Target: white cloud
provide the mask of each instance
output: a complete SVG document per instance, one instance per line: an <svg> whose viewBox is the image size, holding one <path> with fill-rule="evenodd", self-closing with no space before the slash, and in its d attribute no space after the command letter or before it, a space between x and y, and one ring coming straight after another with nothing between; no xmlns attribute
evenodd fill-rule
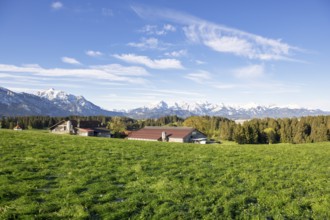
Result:
<svg viewBox="0 0 330 220"><path fill-rule="evenodd" d="M99 66L91 66L87 68L68 69L60 68L44 68L38 65L32 65L18 66L12 65L0 64L0 75L7 74L3 77L8 77L9 73L15 73L19 74L22 73L26 74L27 73L32 74L29 76L25 76L19 75L23 78L25 77L38 76L38 77L42 76L46 78L61 78L65 77L73 79L82 79L97 80L116 81L130 83L146 83L146 81L143 77L151 75L142 67L134 66L123 66L119 64L114 64Z"/></svg>
<svg viewBox="0 0 330 220"><path fill-rule="evenodd" d="M165 49L164 44L160 42L157 38L153 38L153 37L151 38L142 38L140 42L136 43L135 42L131 42L127 44L129 46L138 48L143 49L157 49L161 50Z"/></svg>
<svg viewBox="0 0 330 220"><path fill-rule="evenodd" d="M207 63L204 61L199 60L195 60L196 64L200 65L205 64Z"/></svg>
<svg viewBox="0 0 330 220"><path fill-rule="evenodd" d="M157 30L157 26L155 25L146 25L139 31L147 34L155 34L155 33Z"/></svg>
<svg viewBox="0 0 330 220"><path fill-rule="evenodd" d="M93 57L98 57L103 55L104 54L99 51L98 51L89 50L85 52L86 54L87 55Z"/></svg>
<svg viewBox="0 0 330 220"><path fill-rule="evenodd" d="M180 50L178 51L174 51L165 53L166 56L179 57L187 55L187 50Z"/></svg>
<svg viewBox="0 0 330 220"><path fill-rule="evenodd" d="M118 76L146 76L150 75L145 69L141 67L131 66L127 67L117 64L111 64L107 65L91 66L92 70L93 69L101 70L108 73L114 74Z"/></svg>
<svg viewBox="0 0 330 220"><path fill-rule="evenodd" d="M176 29L173 25L167 24L166 23L163 27L163 30L168 31L175 32L176 30Z"/></svg>
<svg viewBox="0 0 330 220"><path fill-rule="evenodd" d="M115 54L114 57L129 63L141 64L153 69L183 69L183 67L180 61L175 59L157 59L153 60L149 58L146 56L140 56L133 54L123 54L121 55Z"/></svg>
<svg viewBox="0 0 330 220"><path fill-rule="evenodd" d="M56 10L58 10L62 8L63 6L63 4L59 1L55 2L54 1L51 5L52 8Z"/></svg>
<svg viewBox="0 0 330 220"><path fill-rule="evenodd" d="M264 75L264 66L262 65L251 65L244 67L233 70L233 74L238 78L256 78L260 77Z"/></svg>
<svg viewBox="0 0 330 220"><path fill-rule="evenodd" d="M261 36L210 22L193 16L172 10L161 8L156 8L145 6L142 7L138 6L133 6L132 8L140 17L150 19L160 18L161 19L183 25L183 29L186 37L191 43L201 44L215 51L223 53L228 53L252 59L267 60L281 60L294 61L291 57L293 51L301 51L301 49L292 46L277 39L266 38Z"/></svg>
<svg viewBox="0 0 330 220"><path fill-rule="evenodd" d="M208 72L203 70L199 70L199 71L187 74L185 77L186 78L198 83L205 83L205 81L207 81L211 79L211 74Z"/></svg>
<svg viewBox="0 0 330 220"><path fill-rule="evenodd" d="M233 53L237 55L245 55L250 56L251 54L251 50L252 50L251 46L246 40L237 38L238 37L218 37L216 38L212 38L206 41L204 41L204 44L217 51L222 52L226 52Z"/></svg>
<svg viewBox="0 0 330 220"><path fill-rule="evenodd" d="M215 84L213 87L220 89L232 89L238 87L237 85L233 84Z"/></svg>
<svg viewBox="0 0 330 220"><path fill-rule="evenodd" d="M169 24L166 24L162 26L164 27L159 28L157 25L146 25L139 31L145 33L149 35L165 35L170 32L175 32L176 30L176 29L173 25Z"/></svg>
<svg viewBox="0 0 330 220"><path fill-rule="evenodd" d="M102 10L102 15L107 17L111 17L114 16L113 10L108 8L102 8L101 12Z"/></svg>
<svg viewBox="0 0 330 220"><path fill-rule="evenodd" d="M67 57L63 57L61 58L62 62L75 65L81 65L81 63L77 60L73 58Z"/></svg>
<svg viewBox="0 0 330 220"><path fill-rule="evenodd" d="M156 89L151 89L153 90L148 89L147 91L153 93L159 93L160 95L164 94L181 95L200 96L199 95L201 94L195 91L191 92L192 91L182 90L172 90Z"/></svg>
<svg viewBox="0 0 330 220"><path fill-rule="evenodd" d="M279 40L269 39L256 35L248 33L238 30L224 27L210 23L206 22L200 24L190 24L183 29L188 40L195 43L200 43L206 46L215 51L223 53L230 53L239 56L246 57L250 59L269 60L290 60L290 52L297 49L285 43L283 43Z"/></svg>

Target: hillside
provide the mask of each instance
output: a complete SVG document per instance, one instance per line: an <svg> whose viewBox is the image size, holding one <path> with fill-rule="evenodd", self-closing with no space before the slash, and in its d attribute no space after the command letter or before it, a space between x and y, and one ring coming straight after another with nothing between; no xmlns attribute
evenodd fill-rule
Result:
<svg viewBox="0 0 330 220"><path fill-rule="evenodd" d="M155 142L132 141L113 139L91 138L64 135L60 136L38 131L29 131L17 132L9 130L0 130L0 165L0 219L26 219L36 218L43 219L63 218L68 219L146 219L150 218L159 219L165 218L172 219L251 219L255 218L266 219L330 219L330 188L328 181L330 177L329 168L330 147L329 143L291 145L287 144L269 145L213 145L174 144Z"/></svg>

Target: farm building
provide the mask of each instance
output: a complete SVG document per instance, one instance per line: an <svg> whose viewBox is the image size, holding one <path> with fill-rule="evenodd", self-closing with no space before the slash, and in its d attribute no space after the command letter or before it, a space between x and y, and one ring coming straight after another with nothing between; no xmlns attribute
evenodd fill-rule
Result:
<svg viewBox="0 0 330 220"><path fill-rule="evenodd" d="M52 133L61 134L74 134L82 136L91 136L106 137L110 137L110 130L106 129L107 128L100 127L100 122L96 121L84 121L66 120L68 121L63 120L49 128L49 129Z"/></svg>
<svg viewBox="0 0 330 220"><path fill-rule="evenodd" d="M111 135L110 130L102 127L98 127L94 128L94 136L101 137L111 137Z"/></svg>
<svg viewBox="0 0 330 220"><path fill-rule="evenodd" d="M94 136L94 130L93 130L89 128L77 128L77 135L82 136Z"/></svg>
<svg viewBox="0 0 330 220"><path fill-rule="evenodd" d="M77 121L73 120L69 120L67 121L63 120L52 126L48 129L53 133L60 134L76 134L76 130L75 129L77 126Z"/></svg>
<svg viewBox="0 0 330 220"><path fill-rule="evenodd" d="M18 124L12 129L18 131L22 131L22 129Z"/></svg>
<svg viewBox="0 0 330 220"><path fill-rule="evenodd" d="M189 127L161 127L147 126L137 131L133 131L128 135L127 139L132 140L158 141L169 142L173 142L186 143L193 142L193 140L201 138L206 138L206 135L197 130L197 129Z"/></svg>

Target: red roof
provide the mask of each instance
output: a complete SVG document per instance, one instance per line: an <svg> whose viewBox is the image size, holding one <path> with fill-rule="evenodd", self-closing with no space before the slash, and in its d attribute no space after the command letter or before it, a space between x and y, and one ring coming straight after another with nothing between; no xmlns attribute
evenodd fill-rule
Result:
<svg viewBox="0 0 330 220"><path fill-rule="evenodd" d="M128 138L145 139L157 140L161 139L162 135L162 132L166 132L166 136L170 138L184 138L188 135L192 133L195 129L190 127L145 127L137 131L134 131L128 135Z"/></svg>
<svg viewBox="0 0 330 220"><path fill-rule="evenodd" d="M94 130L87 128L78 128L79 131L90 132L94 132Z"/></svg>

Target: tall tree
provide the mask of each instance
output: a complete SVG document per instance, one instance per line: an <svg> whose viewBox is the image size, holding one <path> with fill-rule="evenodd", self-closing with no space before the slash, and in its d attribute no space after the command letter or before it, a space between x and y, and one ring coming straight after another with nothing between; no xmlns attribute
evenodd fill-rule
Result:
<svg viewBox="0 0 330 220"><path fill-rule="evenodd" d="M267 138L267 142L270 144L272 144L276 142L276 133L274 129L274 128L269 127L269 128L264 129L264 133L266 134Z"/></svg>

